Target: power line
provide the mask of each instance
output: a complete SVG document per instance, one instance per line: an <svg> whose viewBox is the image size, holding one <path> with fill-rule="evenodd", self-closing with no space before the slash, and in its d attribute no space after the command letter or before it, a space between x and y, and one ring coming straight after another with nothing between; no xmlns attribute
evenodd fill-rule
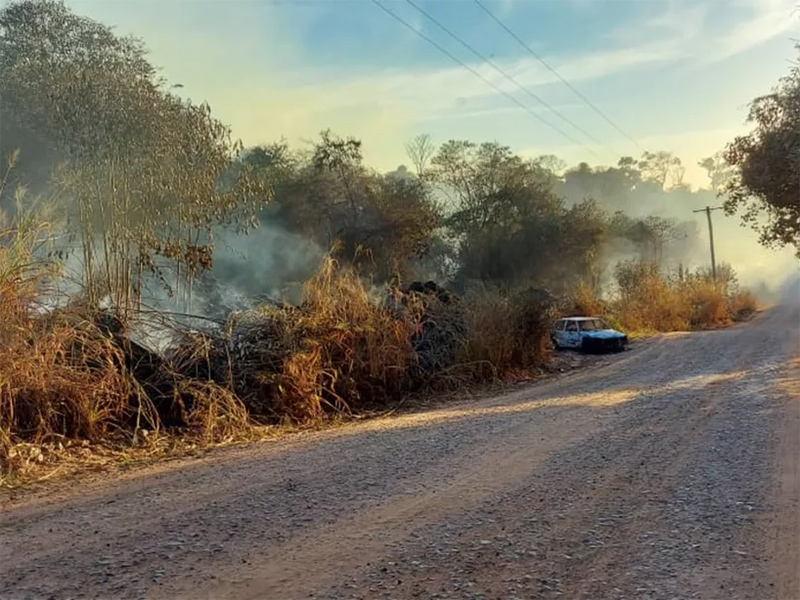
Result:
<svg viewBox="0 0 800 600"><path fill-rule="evenodd" d="M450 30L429 13L410 0L405 1L414 8L448 35L480 59L490 65L506 79L515 85L524 92L595 143L601 146L606 146L581 127L565 116L534 93L520 83L490 59L486 57L476 50L470 45ZM608 148L612 153L617 154L612 149Z"/></svg>
<svg viewBox="0 0 800 600"><path fill-rule="evenodd" d="M637 147L640 151L645 152L644 148L631 136L619 126L584 95L565 79L502 21L497 17L479 0L473 1L491 18L508 33L533 56L559 79L564 84L568 87L591 108L601 117Z"/></svg>
<svg viewBox="0 0 800 600"><path fill-rule="evenodd" d="M419 31L413 26L377 0L370 0L376 5L389 15L440 51L445 55L480 79L496 91L502 94L540 122L556 131L564 137L575 144L581 146L595 156L599 158L598 154L583 143L575 139L555 125L548 122L511 95L497 86L477 71L456 57L436 42Z"/></svg>

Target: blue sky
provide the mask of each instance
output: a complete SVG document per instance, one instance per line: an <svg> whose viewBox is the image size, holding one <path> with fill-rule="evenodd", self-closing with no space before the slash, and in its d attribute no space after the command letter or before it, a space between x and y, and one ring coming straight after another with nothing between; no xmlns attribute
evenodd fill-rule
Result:
<svg viewBox="0 0 800 600"><path fill-rule="evenodd" d="M150 50L152 61L193 100L208 100L216 114L248 145L276 140L283 136L296 144L326 128L363 139L367 161L386 171L406 162L404 142L417 133L430 133L437 143L452 138L500 141L527 155L555 153L570 163L614 164L620 155L638 155L641 150L598 116L470 0L414 0L418 5L599 141L597 145L537 103L434 26L404 0L380 0L383 4L535 112L582 143L576 144L540 122L366 0L66 0L76 11L143 38ZM485 0L485 5L644 148L672 150L681 156L688 168L687 177L694 184L705 183L695 162L719 149L745 127L746 105L756 95L768 92L796 56L790 37L800 37L800 19L795 0L724 1L720 0Z"/></svg>

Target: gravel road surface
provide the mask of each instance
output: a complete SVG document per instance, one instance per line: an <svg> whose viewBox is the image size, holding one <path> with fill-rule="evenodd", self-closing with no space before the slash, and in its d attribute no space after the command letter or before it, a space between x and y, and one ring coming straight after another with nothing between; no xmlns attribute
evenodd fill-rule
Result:
<svg viewBox="0 0 800 600"><path fill-rule="evenodd" d="M601 359L589 367L497 397L260 444L214 452L204 459L172 462L101 480L58 487L46 494L5 500L0 510L0 598L300 599L399 598L503 599L562 598L721 599L800 600L798 541L800 426L800 313L797 307L778 307L762 313L750 323L725 330L667 336L635 344L629 352Z"/></svg>

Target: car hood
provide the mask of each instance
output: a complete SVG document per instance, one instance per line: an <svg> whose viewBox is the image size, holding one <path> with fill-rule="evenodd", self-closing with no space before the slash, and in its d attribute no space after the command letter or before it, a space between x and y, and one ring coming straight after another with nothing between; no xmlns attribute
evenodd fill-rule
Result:
<svg viewBox="0 0 800 600"><path fill-rule="evenodd" d="M590 331L581 332L582 336L598 339L609 339L613 338L624 337L624 334L616 330L610 329L604 329L606 330Z"/></svg>

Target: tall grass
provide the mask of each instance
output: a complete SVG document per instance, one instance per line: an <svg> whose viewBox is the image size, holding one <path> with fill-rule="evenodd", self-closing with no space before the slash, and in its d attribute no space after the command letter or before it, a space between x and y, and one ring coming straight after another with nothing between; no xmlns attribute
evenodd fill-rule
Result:
<svg viewBox="0 0 800 600"><path fill-rule="evenodd" d="M618 264L615 273L619 291L619 295L612 309L620 323L630 331L672 331L689 329L692 311L691 300L684 295L682 288L675 280L661 273L655 264L642 262L625 262Z"/></svg>
<svg viewBox="0 0 800 600"><path fill-rule="evenodd" d="M631 332L653 332L684 331L722 326L734 320L745 320L757 310L756 298L747 291L740 290L730 267L722 264L715 280L709 271L701 269L693 273L665 273L655 264L637 261L625 261L618 264L615 271L617 292L609 301L602 301L586 287L578 287L573 293L571 304L584 314L603 314L612 322Z"/></svg>
<svg viewBox="0 0 800 600"><path fill-rule="evenodd" d="M267 373L277 385L278 391L273 410L294 420L319 418L329 411L348 413L382 405L413 388L419 375L418 360L412 341L421 326L419 311L413 309L398 315L374 302L367 287L351 269L340 270L335 260L326 258L317 273L305 286L300 311L281 311L282 317L289 321L283 328L285 356L277 373Z"/></svg>
<svg viewBox="0 0 800 600"><path fill-rule="evenodd" d="M495 290L482 290L469 296L464 304L467 317L467 327L460 357L463 364L472 366L471 373L473 379L481 380L500 377L516 369L528 369L541 366L550 355L547 343L552 308L527 290L509 294L503 294Z"/></svg>
<svg viewBox="0 0 800 600"><path fill-rule="evenodd" d="M12 447L20 443L42 444L54 439L77 439L91 442L116 441L129 444L141 429L158 429L165 415L177 411L183 424L207 441L247 429L249 422L242 403L224 388L205 382L191 380L160 362L142 377L142 349L135 353L132 342L111 332L85 304L76 301L66 307L42 310L42 302L51 298L62 275L59 263L51 258L52 227L36 203L19 187L14 192L12 210L0 210L0 477L18 468ZM0 194L7 191L10 167L0 181ZM150 397L157 388L169 390L166 397Z"/></svg>
<svg viewBox="0 0 800 600"><path fill-rule="evenodd" d="M749 319L758 309L758 300L754 294L746 290L736 292L730 297L729 304L729 310L734 321L743 321Z"/></svg>

